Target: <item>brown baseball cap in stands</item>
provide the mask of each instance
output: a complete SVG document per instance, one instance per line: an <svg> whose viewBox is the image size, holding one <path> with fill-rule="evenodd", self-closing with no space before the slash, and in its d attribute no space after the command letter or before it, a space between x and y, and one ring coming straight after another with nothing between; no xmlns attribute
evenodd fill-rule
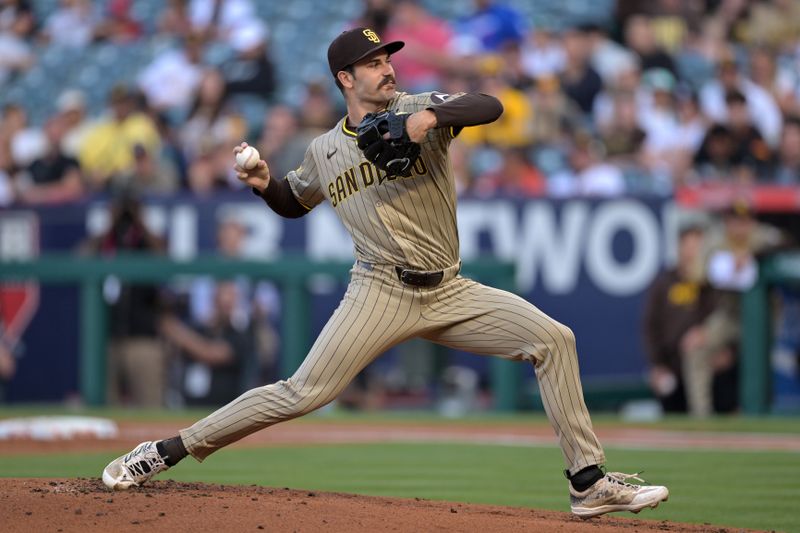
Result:
<svg viewBox="0 0 800 533"><path fill-rule="evenodd" d="M721 209L721 214L723 217L740 218L753 218L755 214L751 202L743 198L736 198L732 202Z"/></svg>
<svg viewBox="0 0 800 533"><path fill-rule="evenodd" d="M402 49L405 43L401 41L383 42L376 32L368 28L360 27L345 31L332 41L328 49L328 61L331 72L335 79L338 72L379 50L384 49L390 55Z"/></svg>

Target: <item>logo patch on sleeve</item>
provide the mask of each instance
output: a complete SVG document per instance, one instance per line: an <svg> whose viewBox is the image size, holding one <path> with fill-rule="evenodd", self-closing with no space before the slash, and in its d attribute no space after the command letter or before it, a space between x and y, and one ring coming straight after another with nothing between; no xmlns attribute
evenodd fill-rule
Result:
<svg viewBox="0 0 800 533"><path fill-rule="evenodd" d="M440 104L445 102L450 96L449 94L438 92L433 92L430 97L432 103L436 104Z"/></svg>

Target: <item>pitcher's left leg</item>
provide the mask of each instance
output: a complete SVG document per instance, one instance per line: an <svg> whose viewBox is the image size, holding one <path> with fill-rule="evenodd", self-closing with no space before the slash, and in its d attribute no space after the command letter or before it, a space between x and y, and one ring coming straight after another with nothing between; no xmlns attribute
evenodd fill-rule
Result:
<svg viewBox="0 0 800 533"><path fill-rule="evenodd" d="M423 319L431 325L441 323L441 327L433 327L425 333L424 338L456 349L517 360L527 360L533 363L539 384L546 413L555 431L570 474L575 474L587 466L604 464L605 459L603 450L593 430L589 414L585 405L579 376L575 337L571 329L553 319L519 296L463 278L458 278L437 291L436 298L423 312Z"/></svg>

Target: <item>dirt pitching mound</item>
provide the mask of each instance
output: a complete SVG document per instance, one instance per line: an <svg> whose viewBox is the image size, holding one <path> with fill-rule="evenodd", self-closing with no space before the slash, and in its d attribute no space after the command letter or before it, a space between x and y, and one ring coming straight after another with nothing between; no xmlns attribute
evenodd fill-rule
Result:
<svg viewBox="0 0 800 533"><path fill-rule="evenodd" d="M110 492L96 479L7 479L0 479L0 520L4 532L83 532L204 531L343 532L351 533L389 531L393 532L454 531L502 532L543 531L563 532L658 531L723 532L724 528L612 517L605 517L584 521L564 513L531 509L410 499L399 499L260 487L155 481L145 487L124 492Z"/></svg>

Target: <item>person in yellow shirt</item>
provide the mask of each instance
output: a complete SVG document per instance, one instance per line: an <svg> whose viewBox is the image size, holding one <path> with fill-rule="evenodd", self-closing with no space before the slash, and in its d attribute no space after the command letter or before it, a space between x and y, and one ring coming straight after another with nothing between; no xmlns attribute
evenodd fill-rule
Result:
<svg viewBox="0 0 800 533"><path fill-rule="evenodd" d="M158 153L161 143L159 134L153 121L145 114L136 110L134 96L124 85L113 88L109 96L110 115L89 128L79 148L78 159L91 189L98 190L106 188L114 175L130 171L134 165L134 147L139 145L151 153Z"/></svg>
<svg viewBox="0 0 800 533"><path fill-rule="evenodd" d="M533 140L533 109L530 101L525 93L509 84L503 75L501 59L497 58L485 59L482 69L488 74L481 88L481 92L494 96L503 104L504 114L495 122L484 125L479 128L466 128L459 134L459 138L468 145L490 144L502 148L515 148L529 146Z"/></svg>

